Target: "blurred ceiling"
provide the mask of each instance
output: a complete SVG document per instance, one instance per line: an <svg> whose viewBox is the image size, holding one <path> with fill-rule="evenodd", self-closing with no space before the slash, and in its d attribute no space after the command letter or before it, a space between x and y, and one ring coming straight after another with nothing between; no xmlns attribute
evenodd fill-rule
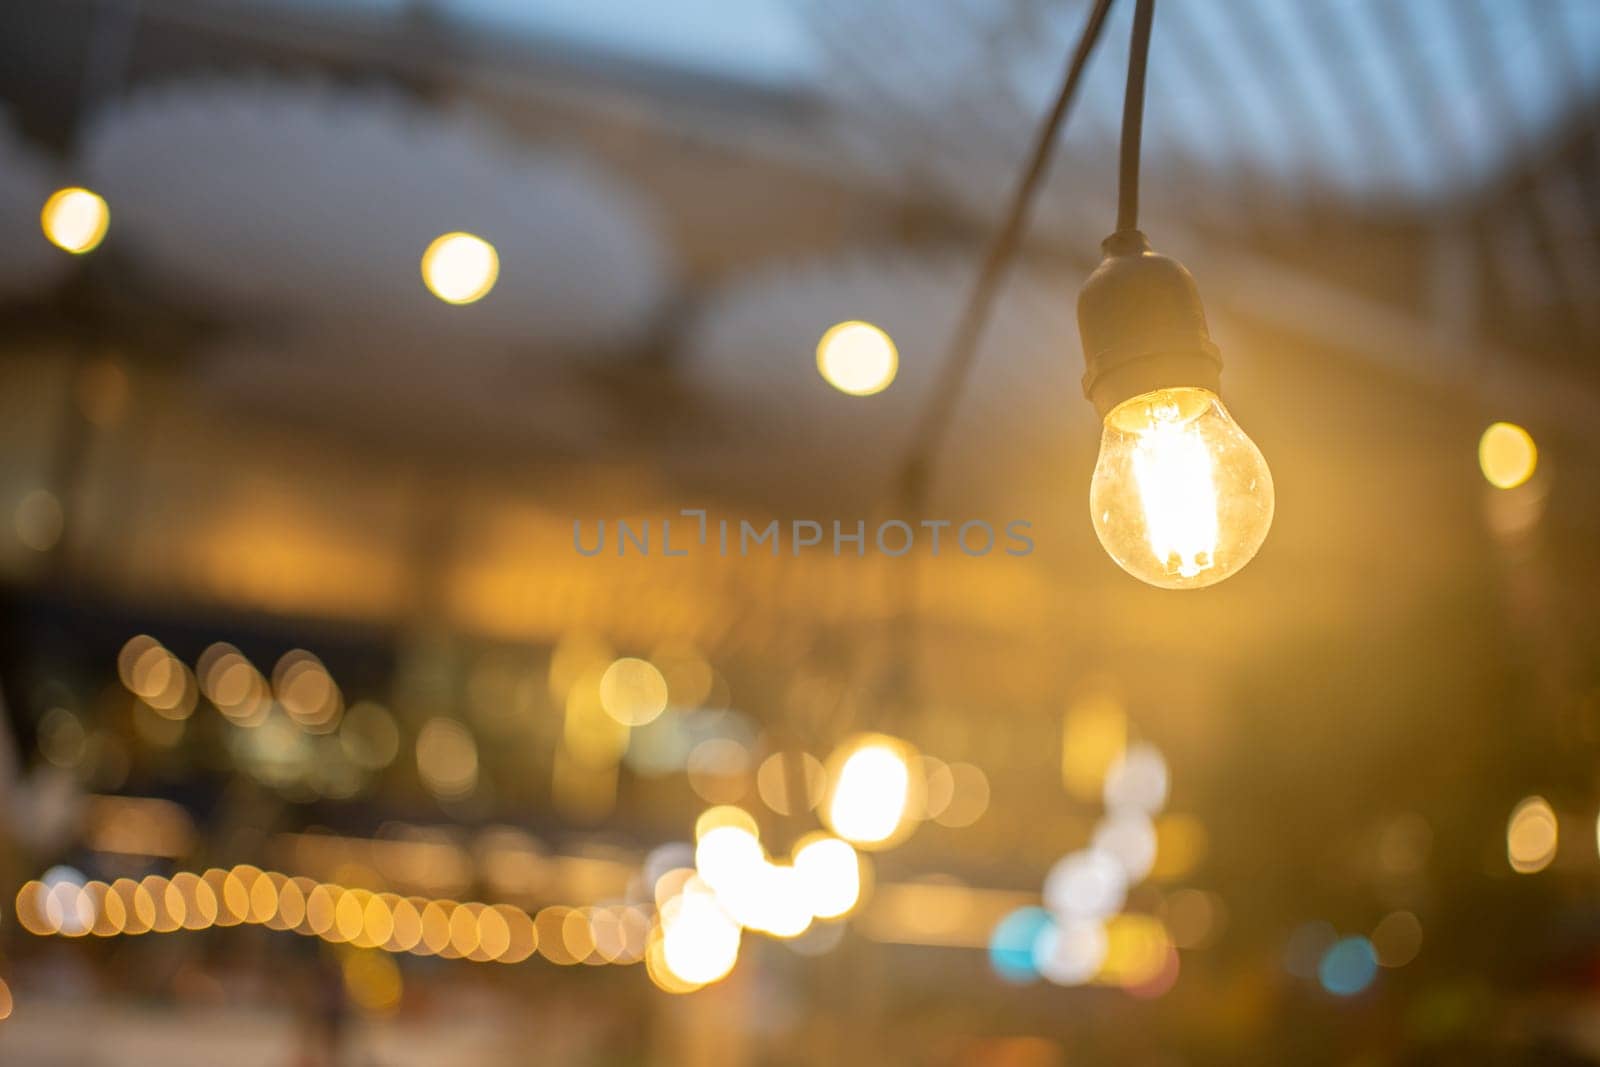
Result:
<svg viewBox="0 0 1600 1067"><path fill-rule="evenodd" d="M359 322L370 339L446 342L464 359L511 343L525 359L543 350L568 354L638 346L669 286L658 229L633 190L579 154L522 148L466 117L434 114L399 95L287 82L212 79L184 81L137 92L97 114L78 154L87 182L113 202L129 250L178 300L214 308L247 327L298 325L326 329ZM493 298L465 316L418 285L417 249L452 230L492 235L503 277Z"/></svg>
<svg viewBox="0 0 1600 1067"><path fill-rule="evenodd" d="M9 45L0 85L31 153L54 152L57 177L105 184L115 219L104 250L49 295L7 305L11 336L114 349L127 360L147 442L139 451L114 438L79 454L85 496L135 484L143 519L91 512L63 550L111 582L165 589L221 587L271 610L402 616L442 578L414 575L436 538L432 508L474 556L429 561L479 574L454 601L466 625L508 635L539 630L501 589L538 588L569 572L560 514L660 513L705 500L760 512L856 515L876 504L987 233L1085 4L682 4L644 14L624 3L231 3L223 0L63 3L0 15ZM1156 30L1146 168L1151 233L1195 269L1229 360L1230 404L1270 456L1287 490L1274 540L1237 595L1263 596L1311 627L1367 609L1329 554L1401 594L1423 598L1486 547L1469 489L1444 502L1415 499L1417 480L1455 486L1483 415L1509 415L1539 426L1554 455L1591 446L1597 418L1594 303L1600 12L1581 2L1169 1ZM1078 393L1072 297L1111 218L1112 146L1129 12L1118 8L1069 129L1025 258L985 346L938 481L943 505L1024 515L1046 528L1055 592L1033 589L984 624L1029 638L1017 654L1102 628L1081 605L1116 613L1124 587L1079 520L1095 435ZM880 316L899 340L902 380L867 408L820 385L811 347L832 320ZM437 306L417 281L417 256L431 231L481 227L503 256L499 287L469 309ZM38 450L72 389L67 373L22 360L13 369L35 398L9 432ZM225 561L276 542L301 545L302 581L273 566L229 586ZM1390 517L1445 532L1422 552L1360 553ZM589 575L613 622L630 614L630 586ZM955 577L927 597L958 609L986 582ZM1149 633L1135 610L1125 626L1172 648L1182 635ZM1232 601L1220 597L1190 619L1216 623ZM1318 587L1302 603L1273 573ZM53 467L14 472L18 493ZM184 558L216 559L214 569L182 574ZM167 555L131 547L185 543Z"/></svg>

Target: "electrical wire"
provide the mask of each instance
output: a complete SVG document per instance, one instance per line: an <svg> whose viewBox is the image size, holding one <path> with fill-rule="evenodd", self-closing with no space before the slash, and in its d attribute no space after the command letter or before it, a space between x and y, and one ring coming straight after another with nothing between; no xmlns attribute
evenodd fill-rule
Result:
<svg viewBox="0 0 1600 1067"><path fill-rule="evenodd" d="M1139 182L1140 158L1147 64L1154 12L1154 0L1137 0L1131 32L1129 60L1124 106L1119 168L1117 232L1138 230Z"/></svg>
<svg viewBox="0 0 1600 1067"><path fill-rule="evenodd" d="M1099 40L1113 0L1095 0L1070 58L1058 93L1039 127L1008 204L1003 223L988 244L976 278L964 304L929 397L912 432L910 443L889 503L900 521L917 522L925 509L931 470L975 357L977 347L1003 283L1019 249L1029 216L1090 58ZM886 689L900 696L879 709L879 717L888 729L888 719L908 720L920 703L914 698L917 685L914 657L918 567L900 567L895 597L901 608L886 641L892 676ZM855 701L840 701L832 717L833 733L842 733L856 713Z"/></svg>
<svg viewBox="0 0 1600 1067"><path fill-rule="evenodd" d="M1100 37L1112 0L1097 0L1090 11L1052 107L1038 129L1028 158L1013 190L1004 221L988 245L980 270L966 301L929 398L913 431L908 456L901 472L899 503L910 513L919 513L925 497L929 470L952 417L994 303L1019 248L1032 207L1082 79L1083 71Z"/></svg>

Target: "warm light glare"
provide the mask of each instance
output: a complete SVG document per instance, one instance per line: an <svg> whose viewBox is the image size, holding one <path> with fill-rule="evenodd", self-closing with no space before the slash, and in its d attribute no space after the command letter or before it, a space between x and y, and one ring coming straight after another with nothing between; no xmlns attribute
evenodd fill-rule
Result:
<svg viewBox="0 0 1600 1067"><path fill-rule="evenodd" d="M421 260L422 277L430 291L441 300L454 305L470 304L484 297L495 285L499 271L499 258L494 246L480 237L467 233L455 232L441 235L429 245Z"/></svg>
<svg viewBox="0 0 1600 1067"><path fill-rule="evenodd" d="M830 825L839 836L860 845L882 844L892 838L904 823L910 797L911 776L906 753L888 738L868 740L854 748L838 767L827 812Z"/></svg>
<svg viewBox="0 0 1600 1067"><path fill-rule="evenodd" d="M1124 402L1108 414L1090 494L1092 523L1104 548L1123 569L1146 583L1167 588L1200 588L1223 580L1250 562L1263 543L1272 520L1275 500L1271 474L1259 450L1237 425L1215 394L1201 388L1155 390Z"/></svg>
<svg viewBox="0 0 1600 1067"><path fill-rule="evenodd" d="M1485 478L1492 485L1501 489L1510 489L1523 484L1534 474L1537 462L1537 447L1528 431L1514 423L1496 422L1488 427L1481 436L1478 451L1480 467Z"/></svg>
<svg viewBox="0 0 1600 1067"><path fill-rule="evenodd" d="M805 881L793 866L762 861L743 868L735 879L727 881L717 888L716 899L731 918L741 926L781 939L796 938L810 926L813 916Z"/></svg>
<svg viewBox="0 0 1600 1067"><path fill-rule="evenodd" d="M817 834L803 840L794 852L794 867L804 888L811 913L818 918L831 919L845 915L855 907L861 895L860 857L849 844L839 839Z"/></svg>
<svg viewBox="0 0 1600 1067"><path fill-rule="evenodd" d="M747 884L766 861L762 847L754 834L742 827L729 825L713 828L701 836L695 851L696 869L704 882L719 893L732 893Z"/></svg>
<svg viewBox="0 0 1600 1067"><path fill-rule="evenodd" d="M41 224L46 237L57 246L73 254L82 254L91 251L101 243L109 224L109 209L103 198L87 189L76 187L57 190L47 200L41 213Z"/></svg>
<svg viewBox="0 0 1600 1067"><path fill-rule="evenodd" d="M737 961L741 929L722 909L713 895L702 890L687 890L667 904L661 915L663 961L672 974L683 982L702 985L717 981L729 973Z"/></svg>
<svg viewBox="0 0 1600 1067"><path fill-rule="evenodd" d="M817 364L822 377L837 390L853 396L868 396L881 392L893 382L898 370L898 353L893 341L883 330L867 322L849 321L839 323L827 330L818 343L816 352Z"/></svg>

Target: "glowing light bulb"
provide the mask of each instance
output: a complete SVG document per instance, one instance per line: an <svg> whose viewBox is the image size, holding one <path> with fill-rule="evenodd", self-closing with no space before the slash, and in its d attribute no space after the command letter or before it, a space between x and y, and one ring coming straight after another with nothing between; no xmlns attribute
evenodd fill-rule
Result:
<svg viewBox="0 0 1600 1067"><path fill-rule="evenodd" d="M1141 580L1163 588L1202 588L1230 577L1253 558L1268 534L1276 502L1271 474L1260 451L1235 422L1215 393L1199 387L1157 389L1124 401L1106 414L1100 452L1090 491L1091 517L1101 544L1121 568Z"/></svg>
<svg viewBox="0 0 1600 1067"><path fill-rule="evenodd" d="M442 235L433 241L424 252L421 262L422 277L429 290L442 301L456 305L470 304L484 297L495 286L499 271L499 258L494 246L480 237L465 232L455 232Z"/></svg>
<svg viewBox="0 0 1600 1067"><path fill-rule="evenodd" d="M73 254L83 254L91 251L101 243L109 224L109 210L105 200L90 190L77 187L59 189L48 198L41 212L41 224L46 237L57 246Z"/></svg>

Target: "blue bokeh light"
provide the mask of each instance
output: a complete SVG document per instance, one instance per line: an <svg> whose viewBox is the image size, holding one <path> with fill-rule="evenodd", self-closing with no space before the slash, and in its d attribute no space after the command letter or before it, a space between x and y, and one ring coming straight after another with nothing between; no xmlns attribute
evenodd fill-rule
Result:
<svg viewBox="0 0 1600 1067"><path fill-rule="evenodd" d="M997 924L991 935L989 949L991 964L998 975L1004 980L1017 984L1025 984L1036 980L1039 976L1034 963L1034 945L1039 935L1054 923L1048 911L1037 907L1025 907L1010 913Z"/></svg>
<svg viewBox="0 0 1600 1067"><path fill-rule="evenodd" d="M1372 944L1364 937L1345 937L1330 947L1323 956L1318 969L1318 977L1324 989L1337 996L1352 996L1365 990L1374 980L1377 970L1377 958Z"/></svg>

